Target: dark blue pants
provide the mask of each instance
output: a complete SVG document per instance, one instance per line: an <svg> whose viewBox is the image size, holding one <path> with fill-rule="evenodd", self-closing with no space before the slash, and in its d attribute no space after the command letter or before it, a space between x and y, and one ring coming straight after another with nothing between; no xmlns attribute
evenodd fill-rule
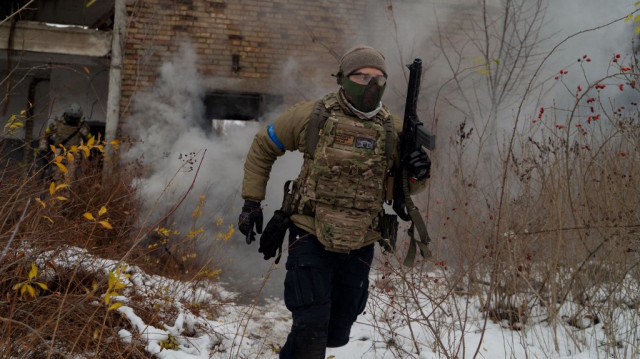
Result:
<svg viewBox="0 0 640 359"><path fill-rule="evenodd" d="M288 256L286 264L287 271L284 286L285 305L292 312L293 322L291 331L280 353L280 359L298 359L302 358L317 359L324 359L326 347L339 347L348 343L351 328L358 315L363 312L368 296L368 277L374 253L374 244L346 253L328 252L315 236L295 226L291 226L290 231Z"/></svg>

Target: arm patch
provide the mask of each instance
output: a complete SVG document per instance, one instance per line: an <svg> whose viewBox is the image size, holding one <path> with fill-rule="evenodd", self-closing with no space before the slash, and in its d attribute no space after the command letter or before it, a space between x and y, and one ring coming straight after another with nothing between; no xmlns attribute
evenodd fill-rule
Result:
<svg viewBox="0 0 640 359"><path fill-rule="evenodd" d="M267 127L267 132L269 136L272 141L280 150L285 151L287 150L277 137L275 133L274 126L275 125L271 124Z"/></svg>

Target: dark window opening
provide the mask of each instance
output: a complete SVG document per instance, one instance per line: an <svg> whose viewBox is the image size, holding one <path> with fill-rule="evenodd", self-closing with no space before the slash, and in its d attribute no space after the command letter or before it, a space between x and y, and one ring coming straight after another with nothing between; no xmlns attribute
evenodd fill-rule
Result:
<svg viewBox="0 0 640 359"><path fill-rule="evenodd" d="M221 133L219 126L224 126L224 121L259 121L265 118L270 113L277 109L282 103L283 99L281 95L275 95L255 93L238 93L217 91L213 91L206 94L204 99L206 123L202 125L207 132L216 132Z"/></svg>
<svg viewBox="0 0 640 359"><path fill-rule="evenodd" d="M29 4L29 0L0 0L0 19L5 19L7 16L14 15L15 20L22 20L71 25L85 26L92 29L109 30L113 29L113 24L114 6L115 0L102 0L94 2L89 6L87 6L88 1L68 0L36 0L28 6L24 7L25 5Z"/></svg>

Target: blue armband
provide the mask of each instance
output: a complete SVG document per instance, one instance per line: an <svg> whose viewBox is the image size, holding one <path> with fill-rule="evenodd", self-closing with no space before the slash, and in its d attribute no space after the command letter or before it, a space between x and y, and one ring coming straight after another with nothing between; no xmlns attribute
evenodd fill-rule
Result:
<svg viewBox="0 0 640 359"><path fill-rule="evenodd" d="M267 127L267 131L270 138L273 142L280 150L285 151L286 149L282 143L280 142L275 133L273 124L271 124Z"/></svg>

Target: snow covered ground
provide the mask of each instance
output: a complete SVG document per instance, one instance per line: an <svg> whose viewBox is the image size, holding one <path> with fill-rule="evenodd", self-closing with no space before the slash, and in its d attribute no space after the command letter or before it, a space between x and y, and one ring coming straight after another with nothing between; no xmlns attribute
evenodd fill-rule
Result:
<svg viewBox="0 0 640 359"><path fill-rule="evenodd" d="M640 338L638 334L638 315L635 310L618 311L614 328L585 315L578 325L569 325L565 322L551 325L541 309L539 316L533 315L538 311L533 309L525 324L488 321L480 310L481 306L480 298L460 292L448 292L443 269L437 267L434 272L422 274L419 287L408 288L399 282L390 280L388 271L372 270L370 297L366 310L353 327L349 344L340 348L327 349L327 358L509 358L639 358ZM123 284L117 296L110 298L110 303L123 303L116 310L128 319L131 326L118 329L121 340L127 342L142 342L150 356L167 359L216 358L277 358L276 350L284 342L290 326L290 316L280 299L267 299L264 304L257 306L235 303L236 294L229 292L219 283L188 283L145 274L140 268L94 257L78 247L59 252L56 261L63 266L80 266L113 274L122 271L116 280ZM131 296L135 293L156 302L149 305L167 305L167 301L177 309L175 316L161 327L155 327L145 322L132 307L140 306L140 298L132 305ZM191 310L195 303L201 303L216 301L222 303L218 313ZM613 331L621 339L615 343L609 342ZM570 308L559 308L569 313Z"/></svg>

